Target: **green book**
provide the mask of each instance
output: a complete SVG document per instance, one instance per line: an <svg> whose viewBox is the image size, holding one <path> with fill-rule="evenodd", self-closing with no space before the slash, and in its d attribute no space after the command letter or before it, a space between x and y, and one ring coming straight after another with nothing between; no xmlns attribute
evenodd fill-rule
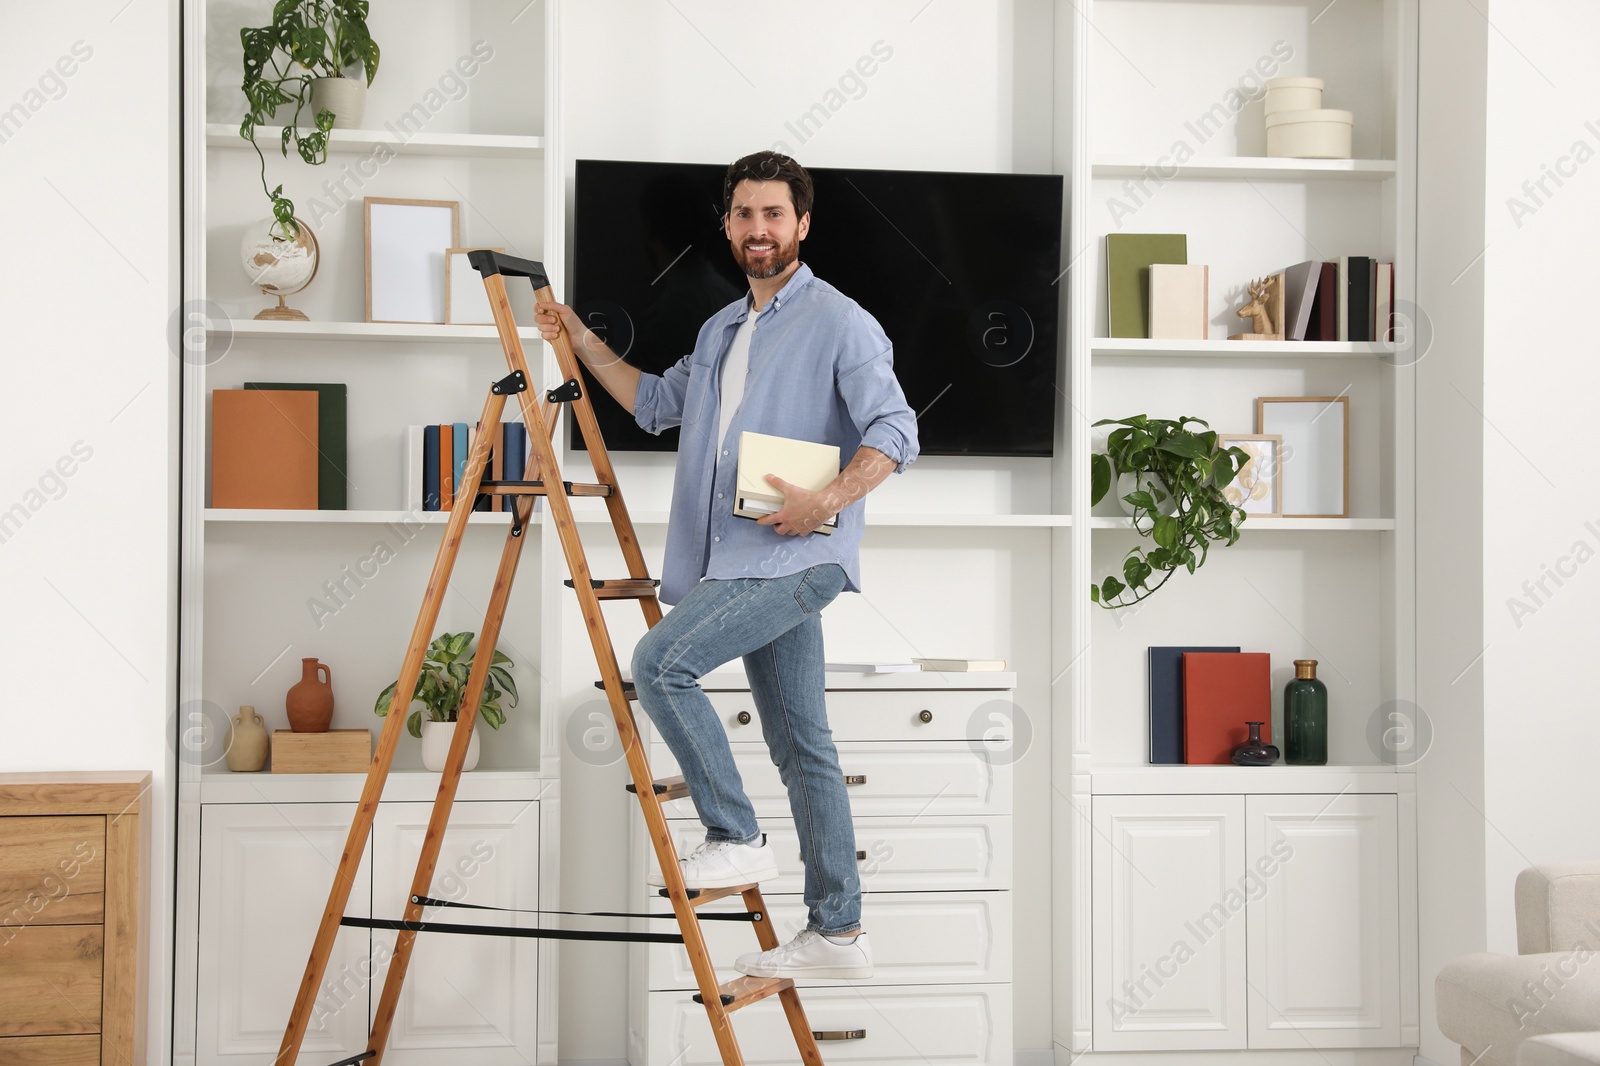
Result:
<svg viewBox="0 0 1600 1066"><path fill-rule="evenodd" d="M347 510L347 419L346 410L347 388L346 384L245 382L243 387L248 390L277 390L314 391L318 393L318 510Z"/></svg>
<svg viewBox="0 0 1600 1066"><path fill-rule="evenodd" d="M1115 338L1148 338L1150 334L1150 264L1187 264L1186 234L1108 234L1106 238L1107 306L1108 336Z"/></svg>

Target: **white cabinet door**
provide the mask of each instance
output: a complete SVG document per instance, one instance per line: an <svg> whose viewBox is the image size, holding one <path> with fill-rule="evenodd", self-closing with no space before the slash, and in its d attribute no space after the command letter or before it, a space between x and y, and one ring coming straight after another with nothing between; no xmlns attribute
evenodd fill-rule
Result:
<svg viewBox="0 0 1600 1066"><path fill-rule="evenodd" d="M423 932L417 937L383 1061L400 1066L446 1062L463 1066L497 1066L538 1061L536 980L539 940ZM454 804L429 895L452 902L532 909L539 907L538 803L473 801ZM431 804L406 802L381 805L374 824L373 869L373 912L379 918L402 918L431 811ZM460 924L534 926L539 916L439 907L425 912L427 919ZM374 986L371 1001L375 1012L395 940L393 931L373 931Z"/></svg>
<svg viewBox="0 0 1600 1066"><path fill-rule="evenodd" d="M1258 879L1249 909L1249 1040L1251 1048L1301 1048L1390 1047L1400 1044L1397 846L1397 797L1393 795L1261 795L1247 798L1247 853L1251 871Z"/></svg>
<svg viewBox="0 0 1600 1066"><path fill-rule="evenodd" d="M196 1032L198 1062L270 1066L276 1057L355 812L354 804L207 804L201 815L201 877ZM318 1066L363 1051L368 1044L369 934L365 929L340 928L298 1061ZM364 859L351 890L347 915L366 916L370 899L370 869Z"/></svg>
<svg viewBox="0 0 1600 1066"><path fill-rule="evenodd" d="M1246 1046L1245 985L1245 893L1240 883L1244 850L1244 802L1241 796L1096 796L1093 801L1093 882L1094 1050L1241 1049Z"/></svg>

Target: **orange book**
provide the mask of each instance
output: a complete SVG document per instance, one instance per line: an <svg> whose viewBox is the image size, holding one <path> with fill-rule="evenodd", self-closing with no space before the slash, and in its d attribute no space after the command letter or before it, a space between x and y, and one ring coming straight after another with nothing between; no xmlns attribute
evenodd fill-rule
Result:
<svg viewBox="0 0 1600 1066"><path fill-rule="evenodd" d="M1247 721L1263 722L1262 742L1271 744L1271 703L1270 656L1266 653L1185 652L1183 656L1184 720L1184 763L1189 764L1231 764L1233 750L1248 739Z"/></svg>
<svg viewBox="0 0 1600 1066"><path fill-rule="evenodd" d="M211 507L222 508L318 509L318 431L319 393L314 390L215 390L212 394L212 460Z"/></svg>
<svg viewBox="0 0 1600 1066"><path fill-rule="evenodd" d="M452 424L441 424L440 429L439 461L440 467L440 511L448 511L452 509L453 497L452 493L455 467L453 452L454 431Z"/></svg>

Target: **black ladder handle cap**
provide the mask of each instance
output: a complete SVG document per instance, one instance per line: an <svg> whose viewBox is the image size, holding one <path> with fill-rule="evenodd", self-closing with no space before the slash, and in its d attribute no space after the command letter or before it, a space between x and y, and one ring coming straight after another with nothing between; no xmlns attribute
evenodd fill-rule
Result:
<svg viewBox="0 0 1600 1066"><path fill-rule="evenodd" d="M535 289L548 287L550 283L543 264L539 262L507 255L496 251L480 249L468 252L469 264L483 276L503 275L529 278Z"/></svg>

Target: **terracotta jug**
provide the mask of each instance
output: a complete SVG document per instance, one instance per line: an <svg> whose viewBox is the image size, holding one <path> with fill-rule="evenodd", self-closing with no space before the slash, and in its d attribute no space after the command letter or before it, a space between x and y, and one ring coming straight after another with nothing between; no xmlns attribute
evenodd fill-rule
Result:
<svg viewBox="0 0 1600 1066"><path fill-rule="evenodd" d="M258 772L264 767L268 750L268 735L262 717L254 711L254 706L240 706L239 714L232 719L232 727L225 755L226 763L230 771L239 772Z"/></svg>
<svg viewBox="0 0 1600 1066"><path fill-rule="evenodd" d="M291 729L296 732L324 732L328 730L334 710L334 698L331 688L331 669L314 658L303 658L302 663L302 679L288 690L286 697L286 710Z"/></svg>

